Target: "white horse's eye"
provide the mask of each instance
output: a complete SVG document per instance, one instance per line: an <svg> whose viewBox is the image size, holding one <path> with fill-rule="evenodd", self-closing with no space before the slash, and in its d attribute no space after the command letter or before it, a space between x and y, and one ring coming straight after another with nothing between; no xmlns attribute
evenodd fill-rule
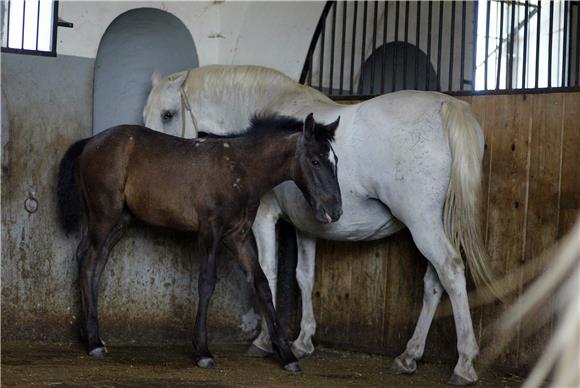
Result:
<svg viewBox="0 0 580 388"><path fill-rule="evenodd" d="M164 111L161 116L162 120L162 121L167 122L171 120L175 114L175 112L169 111Z"/></svg>

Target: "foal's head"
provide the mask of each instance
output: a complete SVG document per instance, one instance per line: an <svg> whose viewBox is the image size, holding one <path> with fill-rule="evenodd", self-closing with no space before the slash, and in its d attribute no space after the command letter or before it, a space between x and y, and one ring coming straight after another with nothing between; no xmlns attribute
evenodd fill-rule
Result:
<svg viewBox="0 0 580 388"><path fill-rule="evenodd" d="M342 214L342 205L341 194L337 176L337 169L338 159L332 148L331 143L334 139L334 135L339 123L340 117L331 124L323 125L315 122L312 113L307 116L304 122L303 132L299 141L296 153L296 166L293 179L304 195L306 199L315 211L315 217L319 222L326 223L337 221Z"/></svg>

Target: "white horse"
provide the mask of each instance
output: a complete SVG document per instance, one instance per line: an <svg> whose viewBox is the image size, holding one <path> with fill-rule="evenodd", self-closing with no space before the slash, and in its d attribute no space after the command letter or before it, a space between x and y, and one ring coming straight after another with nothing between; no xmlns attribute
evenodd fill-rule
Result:
<svg viewBox="0 0 580 388"><path fill-rule="evenodd" d="M484 141L482 131L468 105L447 95L431 92L404 91L381 96L356 105L339 105L311 87L298 84L278 71L262 67L212 65L172 75L164 79L154 74L153 85L143 113L145 126L169 133L195 137L197 130L218 135L233 134L232 129L247 127L254 112L268 111L296 117L312 112L323 122L341 118L334 149L339 158L338 174L342 192L344 213L338 222L326 225L317 222L303 197L293 183L283 183L263 197L253 228L259 248L260 261L275 297L277 269L275 223L282 216L295 226L298 248L297 280L302 294L301 332L291 347L298 357L313 353L312 337L316 327L311 296L314 280L316 238L353 241L381 239L408 227L419 250L430 261L424 278L424 300L416 329L405 350L394 362L399 373L412 373L423 354L427 335L443 290L449 294L455 320L459 358L449 383L470 384L478 379L473 363L478 351L468 304L464 266L460 251L465 252L467 263L476 283L490 283L480 226L479 207L480 175ZM252 345L263 351L272 351L266 331L262 331Z"/></svg>

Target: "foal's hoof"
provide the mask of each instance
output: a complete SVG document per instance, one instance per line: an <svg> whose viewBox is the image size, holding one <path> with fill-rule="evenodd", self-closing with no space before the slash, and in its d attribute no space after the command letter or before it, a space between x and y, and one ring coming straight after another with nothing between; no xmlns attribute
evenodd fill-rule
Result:
<svg viewBox="0 0 580 388"><path fill-rule="evenodd" d="M396 357L393 363L392 369L395 373L400 374L411 374L415 372L417 368L417 365L415 360L411 358L404 358Z"/></svg>
<svg viewBox="0 0 580 388"><path fill-rule="evenodd" d="M457 386L466 386L473 385L478 381L476 380L471 381L454 373L453 373L451 377L448 381L447 383L448 385Z"/></svg>
<svg viewBox="0 0 580 388"><path fill-rule="evenodd" d="M98 347L89 351L88 355L92 357L100 358L105 357L105 356L107 353L107 351L105 347Z"/></svg>
<svg viewBox="0 0 580 388"><path fill-rule="evenodd" d="M206 369L213 368L215 364L213 358L206 357L198 359L197 361L197 365L198 367Z"/></svg>
<svg viewBox="0 0 580 388"><path fill-rule="evenodd" d="M268 356L272 353L267 351L260 348L253 344L251 344L246 353L247 356L258 358L263 358Z"/></svg>
<svg viewBox="0 0 580 388"><path fill-rule="evenodd" d="M286 370L295 373L301 372L301 369L299 365L298 361L296 361L285 365L284 368Z"/></svg>

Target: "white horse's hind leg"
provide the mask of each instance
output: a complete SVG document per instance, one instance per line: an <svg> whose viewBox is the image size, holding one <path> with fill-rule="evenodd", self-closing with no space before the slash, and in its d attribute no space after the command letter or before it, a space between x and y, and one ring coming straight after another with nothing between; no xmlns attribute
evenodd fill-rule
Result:
<svg viewBox="0 0 580 388"><path fill-rule="evenodd" d="M479 350L476 342L469 308L466 288L465 269L463 262L459 254L452 246L444 232L442 224L427 222L423 221L420 225L408 225L417 246L421 252L433 266L443 287L448 294L452 305L457 337L457 347L459 358L449 383L453 385L468 385L476 382L478 378L473 365L473 360L478 354Z"/></svg>
<svg viewBox="0 0 580 388"><path fill-rule="evenodd" d="M268 281L271 290L273 303L276 304L277 276L277 252L276 225L279 215L279 211L277 205L273 204L267 194L262 200L255 220L252 228L257 244L260 265ZM273 353L271 342L265 320L262 319L261 331L250 347L247 354L256 357L263 357Z"/></svg>
<svg viewBox="0 0 580 388"><path fill-rule="evenodd" d="M412 337L408 342L405 351L395 359L394 368L396 372L403 373L413 373L416 369L416 361L421 359L424 352L426 340L433 318L442 295L443 289L436 272L432 265L428 264L424 279L424 289L423 306L414 332Z"/></svg>
<svg viewBox="0 0 580 388"><path fill-rule="evenodd" d="M316 325L312 303L312 293L314 282L316 239L305 235L301 232L296 230L298 256L297 261L296 278L301 291L302 305L301 330L298 337L292 344L292 351L297 358L307 356L313 353L314 349L312 342L312 337L315 333Z"/></svg>

